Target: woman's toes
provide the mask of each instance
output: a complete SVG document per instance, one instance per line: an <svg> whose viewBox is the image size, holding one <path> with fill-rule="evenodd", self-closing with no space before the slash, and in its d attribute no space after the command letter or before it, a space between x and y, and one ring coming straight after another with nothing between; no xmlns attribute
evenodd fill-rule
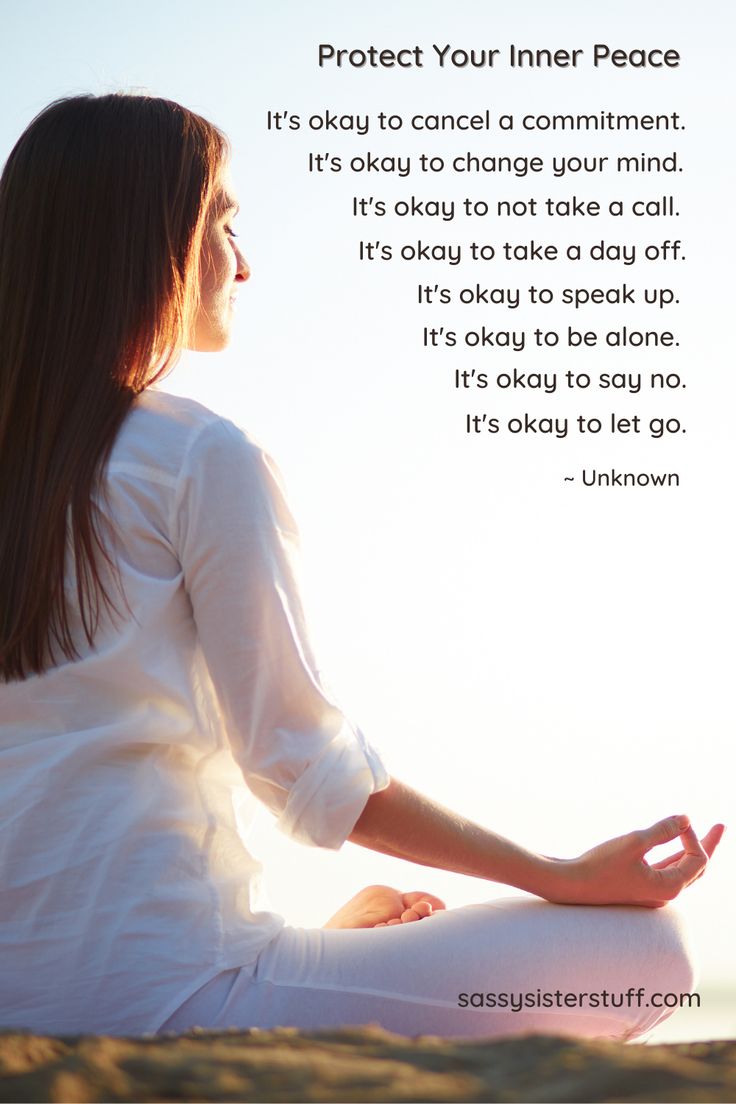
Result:
<svg viewBox="0 0 736 1104"><path fill-rule="evenodd" d="M430 902L423 900L417 902L411 906L412 910L416 912L421 917L429 916L433 910Z"/></svg>
<svg viewBox="0 0 736 1104"><path fill-rule="evenodd" d="M401 916L401 922L404 923L415 921L421 919L420 913L413 908L409 908L404 911Z"/></svg>
<svg viewBox="0 0 736 1104"><path fill-rule="evenodd" d="M420 891L412 891L402 895L403 903L405 907L415 907L419 901L425 902L431 905L433 910L444 909L446 906L444 902L433 894Z"/></svg>
<svg viewBox="0 0 736 1104"><path fill-rule="evenodd" d="M392 918L387 922L387 926L391 926L399 924L402 922L400 918Z"/></svg>

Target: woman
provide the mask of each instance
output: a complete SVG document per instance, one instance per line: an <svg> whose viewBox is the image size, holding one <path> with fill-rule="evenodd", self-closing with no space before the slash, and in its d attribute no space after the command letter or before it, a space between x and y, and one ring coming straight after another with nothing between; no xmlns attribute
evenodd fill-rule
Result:
<svg viewBox="0 0 736 1104"><path fill-rule="evenodd" d="M381 1024L394 1032L471 1036L538 1030L624 1039L638 1037L670 1012L648 997L689 991L694 976L679 918L666 904L701 874L723 831L718 824L700 841L684 815L611 840L571 861L534 854L443 808L387 774L380 757L324 690L309 643L297 586L295 527L272 459L236 425L193 401L155 390L184 347L215 352L229 342L233 299L250 274L230 223L236 208L226 139L213 125L175 103L151 97L118 94L62 98L37 115L13 148L0 181L0 1025L51 1033L142 1033L202 1026ZM303 843L339 850L345 839L410 861L508 884L535 895L451 909L429 893L368 886L319 930L297 929L259 905L259 867L243 845L255 795L271 809L283 830ZM680 836L682 850L649 867L645 852Z"/></svg>

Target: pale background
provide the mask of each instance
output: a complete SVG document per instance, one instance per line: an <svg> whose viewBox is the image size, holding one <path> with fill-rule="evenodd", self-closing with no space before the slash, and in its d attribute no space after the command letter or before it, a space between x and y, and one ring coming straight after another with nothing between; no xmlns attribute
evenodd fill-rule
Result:
<svg viewBox="0 0 736 1104"><path fill-rule="evenodd" d="M80 92L145 91L181 101L221 125L234 143L233 177L243 210L235 224L254 275L240 297L232 344L224 354L187 356L162 388L191 396L236 421L268 447L282 468L302 531L308 603L323 667L341 702L383 753L391 771L439 801L533 849L565 856L674 812L688 812L701 835L716 819L730 823L733 803L733 290L733 16L727 4L621 3L606 11L584 3L438 3L247 2L221 7L185 2L41 2L25 9L2 0L1 160L34 114L56 97ZM302 849L277 835L265 811L251 845L267 866L272 903L295 924L318 925L360 886L376 881L429 890L456 906L516 890L413 866L347 845L337 854ZM330 108L339 112L681 112L684 133L499 133L366 135L266 132L268 109L310 114ZM307 152L373 153L670 153L677 147L686 170L676 177L497 177L308 175ZM359 264L356 243L362 237L387 241L655 241L683 239L686 264L528 265ZM733 844L728 833L710 872L681 898L702 960L702 1009L679 1013L656 1033L657 1040L736 1035ZM354 220L349 213L353 194L398 198L656 197L677 194L678 219L518 220ZM507 310L417 307L418 281L458 288L477 281L490 286L661 286L677 288L681 305L658 312L632 308ZM652 353L567 350L542 354L420 349L422 325L493 328L674 329L681 347ZM688 390L666 394L459 395L450 386L454 369L679 371ZM680 416L689 433L670 439L465 437L464 411L514 413ZM463 47L584 47L587 53L577 70L438 69L430 56L432 42ZM319 42L345 47L426 47L424 70L317 68ZM589 62L595 41L618 47L673 47L684 57L677 70L593 69ZM617 469L680 472L680 489L592 489L563 482L564 474Z"/></svg>

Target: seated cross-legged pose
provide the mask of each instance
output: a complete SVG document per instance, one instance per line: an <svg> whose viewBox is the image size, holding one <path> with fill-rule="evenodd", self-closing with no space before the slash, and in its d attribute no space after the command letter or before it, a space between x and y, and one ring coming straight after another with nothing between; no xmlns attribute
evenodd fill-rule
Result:
<svg viewBox="0 0 736 1104"><path fill-rule="evenodd" d="M250 274L231 223L236 207L227 138L208 121L168 99L119 93L59 99L39 113L16 142L0 177L0 1025L50 1033L140 1034L203 1027L379 1025L397 1033L471 1037L540 1031L619 1039L638 1038L671 1012L648 997L692 989L692 957L673 899L702 873L724 830L718 823L699 840L686 815L673 815L567 860L533 853L429 799L388 773L378 753L325 689L311 646L300 599L296 529L272 458L231 419L154 386L187 349L215 352L228 344L234 298ZM366 887L317 930L293 926L264 905L258 865L244 843L257 799L274 813L280 828L301 843L337 850L346 840L415 863L506 884L525 893L453 909L422 888ZM650 848L680 838L679 850L655 864L645 861Z"/></svg>

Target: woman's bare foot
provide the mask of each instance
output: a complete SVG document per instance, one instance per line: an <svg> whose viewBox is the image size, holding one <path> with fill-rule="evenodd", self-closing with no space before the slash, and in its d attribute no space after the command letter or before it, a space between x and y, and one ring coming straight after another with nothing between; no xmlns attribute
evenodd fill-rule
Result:
<svg viewBox="0 0 736 1104"><path fill-rule="evenodd" d="M367 928L393 925L415 921L431 915L433 911L446 908L444 902L432 894L415 891L404 893L385 885L371 885L360 891L335 913L328 922L323 925L324 929L347 928Z"/></svg>

